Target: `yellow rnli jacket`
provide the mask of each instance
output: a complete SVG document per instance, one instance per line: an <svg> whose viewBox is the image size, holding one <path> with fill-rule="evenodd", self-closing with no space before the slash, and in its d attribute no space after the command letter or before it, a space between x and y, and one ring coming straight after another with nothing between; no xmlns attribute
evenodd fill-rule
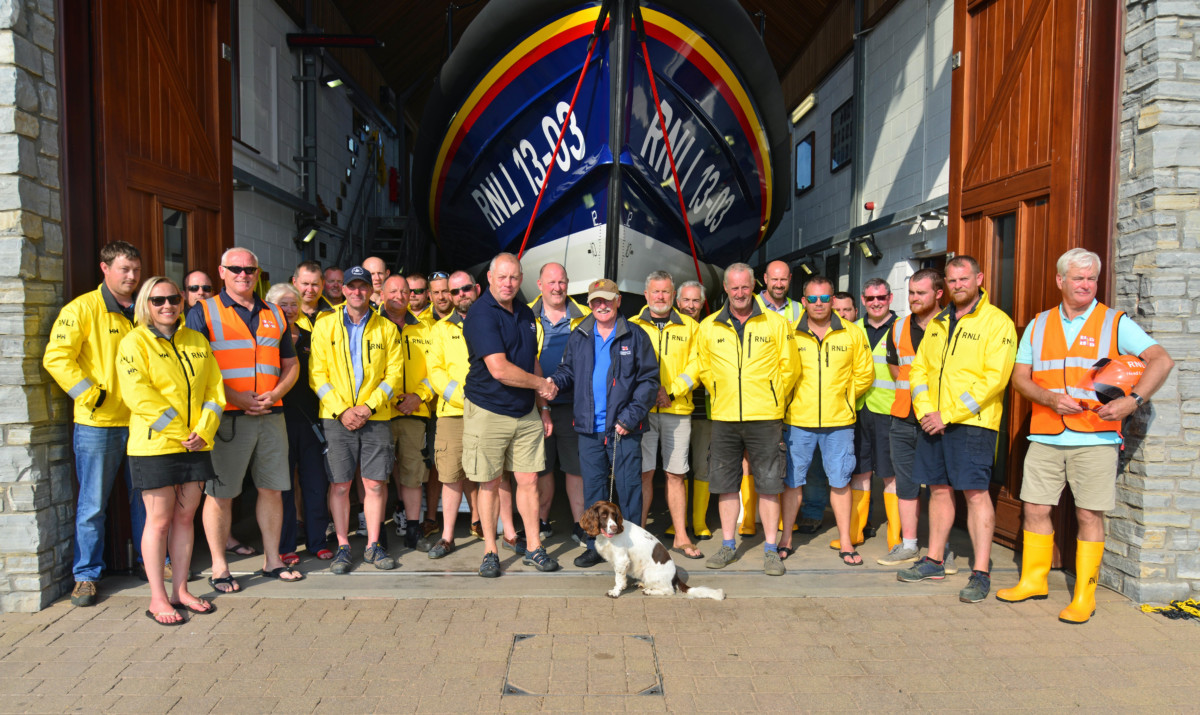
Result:
<svg viewBox="0 0 1200 715"><path fill-rule="evenodd" d="M185 326L181 320L175 334L168 338L151 326L140 325L123 337L118 349L118 376L122 397L130 411L127 454L134 456L154 456L187 452L182 443L194 432L206 442L202 451L211 451L226 401L220 367L212 353L209 341L200 333Z"/></svg>
<svg viewBox="0 0 1200 715"><path fill-rule="evenodd" d="M64 306L52 327L42 363L49 374L74 402L74 423L98 427L122 427L128 425L130 412L121 396L116 371L118 344L133 328L133 322L125 314L107 287L102 284L97 289L80 296Z"/></svg>
<svg viewBox="0 0 1200 715"><path fill-rule="evenodd" d="M349 347L349 333L344 323L345 307L343 302L330 317L319 320L314 326L311 342L310 367L310 383L320 402L320 418L337 419L345 410L363 404L372 410L371 420L388 421L393 415L391 404L403 380L403 361L399 331L390 320L373 311L369 311L360 346L363 374L362 384L356 392L354 374Z"/></svg>
<svg viewBox="0 0 1200 715"><path fill-rule="evenodd" d="M700 324L696 339L699 376L709 394L711 419L717 421L742 421L782 419L799 372L793 329L782 316L763 309L759 302L753 302L751 316L746 320L740 341L728 306L704 319Z"/></svg>
<svg viewBox="0 0 1200 715"><path fill-rule="evenodd" d="M1017 338L1013 322L1008 316L989 302L987 292L981 290L981 296L972 311L952 323L955 307L953 303L943 310L930 322L912 365L910 380L913 409L918 419L931 412L939 411L944 424L965 424L998 430L1003 412L1004 393L1013 368L1017 347Z"/></svg>
<svg viewBox="0 0 1200 715"><path fill-rule="evenodd" d="M422 400L420 405L411 415L404 415L397 410L393 416L398 417L407 416L428 418L431 413L431 404L434 398L432 387L427 378L427 354L431 342L429 326L409 309L405 311L403 327L397 326L400 331L400 348L404 366L403 377L397 395L397 402L402 394L414 393Z"/></svg>
<svg viewBox="0 0 1200 715"><path fill-rule="evenodd" d="M591 309L568 296L565 307L570 320L570 329L574 330L584 318L591 314ZM539 294L533 301L528 304L535 316L535 325L537 345L537 353L539 359L544 339L544 329L541 321L543 296Z"/></svg>
<svg viewBox="0 0 1200 715"><path fill-rule="evenodd" d="M695 320L672 309L663 328L659 329L648 307L644 307L640 313L629 321L646 332L651 340L659 366L659 382L673 399L672 405L665 408L652 407L651 413L690 415L693 411L692 391L698 384L698 361L695 338L700 326Z"/></svg>
<svg viewBox="0 0 1200 715"><path fill-rule="evenodd" d="M802 428L840 427L854 424L856 420L856 402L871 386L874 375L870 349L865 332L855 324L844 321L834 312L824 338L819 340L811 330L807 315L801 319L796 334L796 342L800 365L800 376L785 418L786 424Z"/></svg>
<svg viewBox="0 0 1200 715"><path fill-rule="evenodd" d="M437 417L461 417L463 413L464 385L469 366L468 352L462 329L463 317L457 311L434 324L427 360L428 379L433 390L438 397Z"/></svg>

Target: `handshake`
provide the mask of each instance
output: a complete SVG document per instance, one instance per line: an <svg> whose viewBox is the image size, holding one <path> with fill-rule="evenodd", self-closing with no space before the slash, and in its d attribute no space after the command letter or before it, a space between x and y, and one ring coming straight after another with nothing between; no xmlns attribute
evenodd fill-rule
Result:
<svg viewBox="0 0 1200 715"><path fill-rule="evenodd" d="M548 401L553 400L556 396L558 392L557 385L549 378L545 378L543 383L540 383L536 389L538 396Z"/></svg>

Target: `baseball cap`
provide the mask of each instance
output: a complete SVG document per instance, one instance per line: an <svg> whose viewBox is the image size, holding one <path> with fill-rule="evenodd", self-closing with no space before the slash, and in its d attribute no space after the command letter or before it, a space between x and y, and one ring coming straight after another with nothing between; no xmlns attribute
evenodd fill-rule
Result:
<svg viewBox="0 0 1200 715"><path fill-rule="evenodd" d="M360 280L365 282L370 285L372 281L370 273L360 266L354 266L344 271L343 285L347 285L356 280Z"/></svg>
<svg viewBox="0 0 1200 715"><path fill-rule="evenodd" d="M609 300L615 300L619 294L619 290L614 281L604 278L593 281L589 286L587 300L589 304L594 298L603 298Z"/></svg>

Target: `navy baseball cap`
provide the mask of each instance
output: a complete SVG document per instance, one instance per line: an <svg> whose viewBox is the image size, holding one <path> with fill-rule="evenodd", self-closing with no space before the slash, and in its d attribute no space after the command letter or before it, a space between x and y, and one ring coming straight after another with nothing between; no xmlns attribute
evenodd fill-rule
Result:
<svg viewBox="0 0 1200 715"><path fill-rule="evenodd" d="M372 285L372 279L370 273L360 266L354 266L344 271L343 285L347 285L356 280L365 281L368 285Z"/></svg>

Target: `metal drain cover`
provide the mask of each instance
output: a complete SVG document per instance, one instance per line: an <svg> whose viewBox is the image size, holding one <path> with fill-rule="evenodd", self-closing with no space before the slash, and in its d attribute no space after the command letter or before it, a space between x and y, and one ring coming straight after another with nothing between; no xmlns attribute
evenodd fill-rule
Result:
<svg viewBox="0 0 1200 715"><path fill-rule="evenodd" d="M503 695L662 695L662 682L652 636L639 635L515 634L511 648Z"/></svg>

